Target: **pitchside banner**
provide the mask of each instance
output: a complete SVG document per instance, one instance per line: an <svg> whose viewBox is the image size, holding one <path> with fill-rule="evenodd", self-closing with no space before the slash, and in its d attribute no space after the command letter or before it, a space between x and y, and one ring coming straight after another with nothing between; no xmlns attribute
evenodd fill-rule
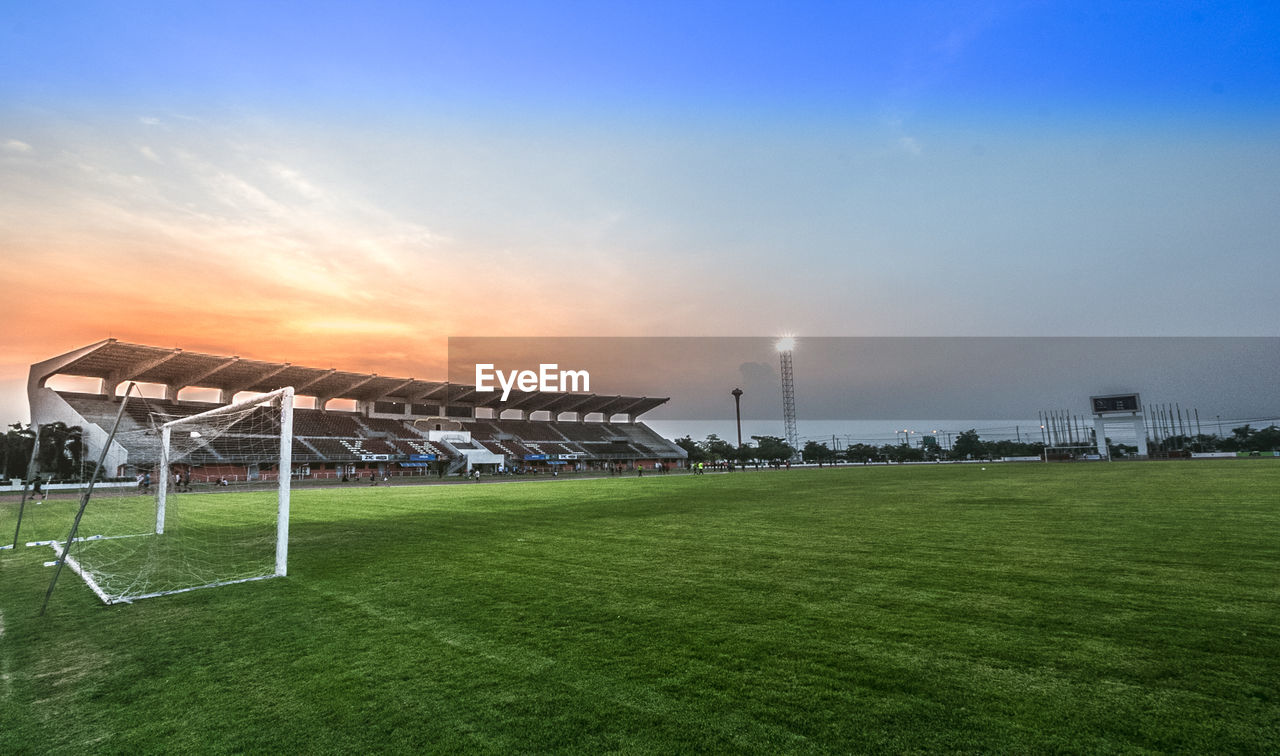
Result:
<svg viewBox="0 0 1280 756"><path fill-rule="evenodd" d="M1274 418L1280 415L1280 337L1165 338L1161 337L795 337L790 346L797 418L801 425L857 421L938 423L954 419L1035 423L1047 409L1088 416L1093 396L1138 393L1146 403L1166 403L1198 412L1202 424L1213 418ZM734 389L739 389L742 422L779 431L784 409L779 337L450 337L448 380L455 385L479 387L478 397L508 394L501 407L513 406L517 392L540 391L669 399L644 414L643 420L657 428L669 422L724 421L734 421Z"/></svg>

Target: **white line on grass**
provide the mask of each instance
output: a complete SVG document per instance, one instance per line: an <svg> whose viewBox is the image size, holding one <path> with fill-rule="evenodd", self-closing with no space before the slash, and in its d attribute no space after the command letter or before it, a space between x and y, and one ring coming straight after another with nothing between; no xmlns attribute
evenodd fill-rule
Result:
<svg viewBox="0 0 1280 756"><path fill-rule="evenodd" d="M11 696L11 680L8 671L8 656L4 649L4 637L5 631L4 616L2 611L0 611L0 701L8 701Z"/></svg>

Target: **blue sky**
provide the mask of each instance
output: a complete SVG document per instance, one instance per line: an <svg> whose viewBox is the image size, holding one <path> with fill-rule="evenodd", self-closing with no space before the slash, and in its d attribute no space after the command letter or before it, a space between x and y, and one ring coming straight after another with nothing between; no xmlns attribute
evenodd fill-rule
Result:
<svg viewBox="0 0 1280 756"><path fill-rule="evenodd" d="M133 3L13 3L0 18L0 252L16 289L57 308L22 308L0 330L0 392L19 413L22 379L30 363L109 335L127 340L423 377L441 374L447 335L1125 335L1274 335L1280 318L1280 212L1280 7L1270 3L957 2L953 3Z"/></svg>
<svg viewBox="0 0 1280 756"><path fill-rule="evenodd" d="M252 107L340 107L353 101L388 109L429 107L566 108L609 111L720 110L746 112L781 107L844 115L875 114L892 101L929 112L1045 108L1068 113L1160 113L1175 115L1211 110L1276 115L1280 9L1271 3L1181 2L731 3L727 2L617 3L188 3L15 3L3 28L6 96L67 98L102 104L161 102Z"/></svg>

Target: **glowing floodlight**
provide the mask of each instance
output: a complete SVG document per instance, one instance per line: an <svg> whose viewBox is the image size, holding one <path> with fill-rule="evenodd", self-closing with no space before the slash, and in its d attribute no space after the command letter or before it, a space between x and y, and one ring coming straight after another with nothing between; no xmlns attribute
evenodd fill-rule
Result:
<svg viewBox="0 0 1280 756"><path fill-rule="evenodd" d="M796 340L791 336L784 336L777 341L775 346L778 352L789 352L794 349Z"/></svg>

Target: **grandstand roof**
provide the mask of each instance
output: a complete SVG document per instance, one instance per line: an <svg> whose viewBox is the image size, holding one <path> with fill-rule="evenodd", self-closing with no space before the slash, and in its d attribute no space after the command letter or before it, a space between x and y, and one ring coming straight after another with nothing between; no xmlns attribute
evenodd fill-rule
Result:
<svg viewBox="0 0 1280 756"><path fill-rule="evenodd" d="M512 391L504 403L499 392L478 393L474 386L297 365L286 362L271 362L123 342L107 339L31 366L30 385L42 386L55 374L102 379L108 383L108 393L114 393L115 386L130 381L159 384L178 390L191 386L222 390L231 395L241 392L261 393L292 385L297 393L327 400L388 401L466 405L504 410L567 412L641 415L669 400L664 398Z"/></svg>

